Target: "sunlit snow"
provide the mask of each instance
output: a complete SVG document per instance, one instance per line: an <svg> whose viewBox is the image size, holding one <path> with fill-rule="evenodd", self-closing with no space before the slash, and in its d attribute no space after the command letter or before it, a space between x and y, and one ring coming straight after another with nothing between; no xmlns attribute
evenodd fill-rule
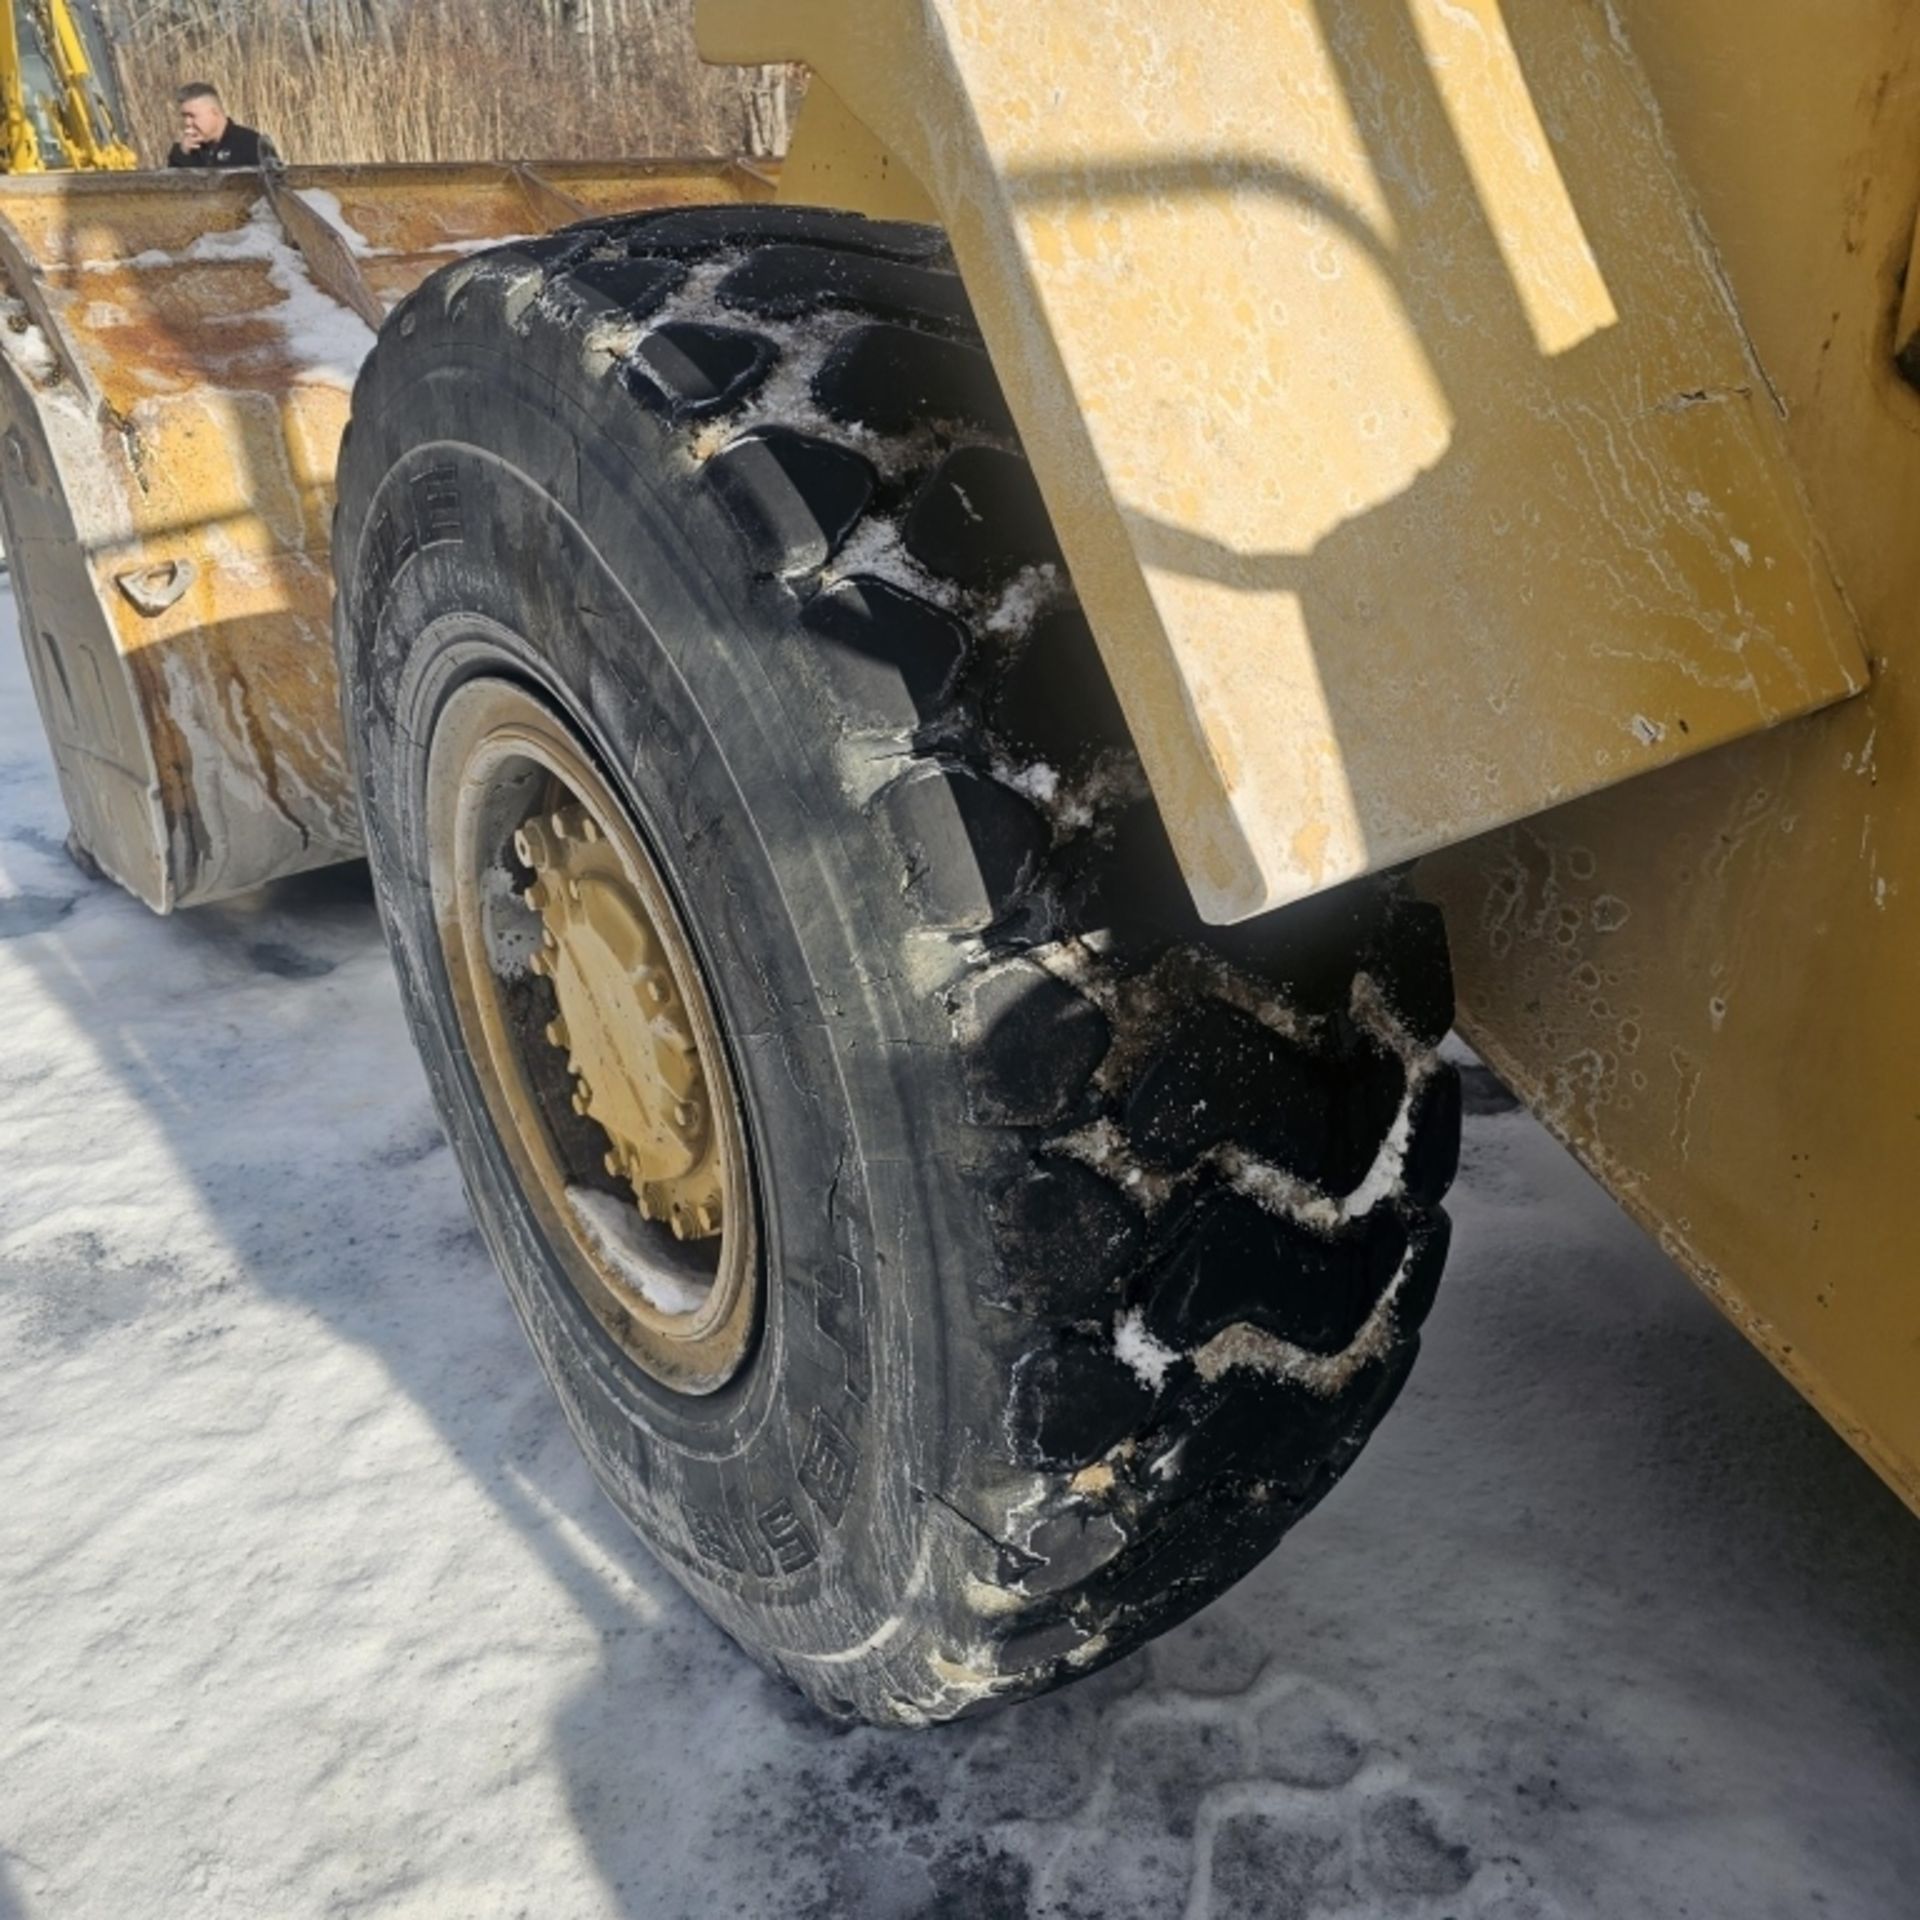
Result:
<svg viewBox="0 0 1920 1920"><path fill-rule="evenodd" d="M826 1726L712 1629L600 1498L535 1367L470 1219L406 1036L365 877L350 868L165 922L76 870L17 645L0 652L0 1906L6 1920L281 1920L319 1914L860 1920L1259 1916L1912 1920L1920 1868L1920 1526L1527 1118L1497 1111L1470 1116L1452 1269L1405 1397L1344 1485L1241 1587L1136 1659L1050 1700L929 1735L847 1732Z"/></svg>

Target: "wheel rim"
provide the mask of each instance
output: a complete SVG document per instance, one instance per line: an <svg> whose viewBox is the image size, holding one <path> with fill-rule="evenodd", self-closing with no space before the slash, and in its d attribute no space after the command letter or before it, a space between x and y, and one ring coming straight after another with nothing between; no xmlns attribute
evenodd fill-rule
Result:
<svg viewBox="0 0 1920 1920"><path fill-rule="evenodd" d="M752 1341L758 1313L757 1209L736 1082L695 948L642 833L571 728L519 683L485 677L462 685L441 711L428 756L427 827L434 910L464 1046L523 1191L577 1293L630 1358L655 1379L683 1393L709 1394L738 1372Z"/></svg>

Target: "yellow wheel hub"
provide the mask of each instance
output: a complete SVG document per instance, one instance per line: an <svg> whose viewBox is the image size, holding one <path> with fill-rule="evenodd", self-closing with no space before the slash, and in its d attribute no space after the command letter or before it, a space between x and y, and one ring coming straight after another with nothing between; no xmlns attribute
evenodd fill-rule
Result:
<svg viewBox="0 0 1920 1920"><path fill-rule="evenodd" d="M548 1042L565 1053L574 1079L573 1110L598 1122L612 1143L605 1168L629 1184L642 1219L662 1221L682 1240L712 1237L721 1231L724 1206L720 1157L705 1075L691 1022L658 931L619 856L585 808L575 802L525 824L515 836L515 852L536 877L523 896L543 920L543 944L529 965L551 981L561 1013L544 1031Z"/></svg>
<svg viewBox="0 0 1920 1920"><path fill-rule="evenodd" d="M632 1360L662 1383L686 1393L710 1393L737 1373L752 1345L759 1309L758 1219L741 1103L700 960L665 880L625 801L561 717L518 683L485 677L464 683L443 705L428 751L426 820L436 917L464 1050L525 1203L578 1295Z"/></svg>

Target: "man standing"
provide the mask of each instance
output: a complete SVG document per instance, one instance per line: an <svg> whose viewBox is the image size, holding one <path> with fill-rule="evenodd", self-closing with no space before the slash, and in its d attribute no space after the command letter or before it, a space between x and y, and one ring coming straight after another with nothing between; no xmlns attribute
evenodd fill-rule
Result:
<svg viewBox="0 0 1920 1920"><path fill-rule="evenodd" d="M175 97L180 111L181 136L168 155L169 168L257 168L262 164L264 143L260 133L229 118L217 89L207 83L195 83L182 88Z"/></svg>

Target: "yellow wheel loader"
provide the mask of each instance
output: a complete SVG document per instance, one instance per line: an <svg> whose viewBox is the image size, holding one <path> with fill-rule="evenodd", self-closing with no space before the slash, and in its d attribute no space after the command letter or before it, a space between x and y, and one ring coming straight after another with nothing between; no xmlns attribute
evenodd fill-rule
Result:
<svg viewBox="0 0 1920 1920"><path fill-rule="evenodd" d="M1920 1499L1919 725L1905 687L1920 592L1920 16L1899 0L1220 0L703 0L702 47L720 62L804 61L813 78L785 166L305 168L194 178L83 172L0 186L0 495L28 653L82 856L164 912L365 851L417 1043L478 1216L535 1350L606 1492L713 1617L829 1713L912 1726L1036 1692L1107 1663L1206 1602L1330 1489L1403 1383L1444 1261L1461 1089L1437 1047L1456 1019L1501 1074L1909 1500Z"/></svg>

